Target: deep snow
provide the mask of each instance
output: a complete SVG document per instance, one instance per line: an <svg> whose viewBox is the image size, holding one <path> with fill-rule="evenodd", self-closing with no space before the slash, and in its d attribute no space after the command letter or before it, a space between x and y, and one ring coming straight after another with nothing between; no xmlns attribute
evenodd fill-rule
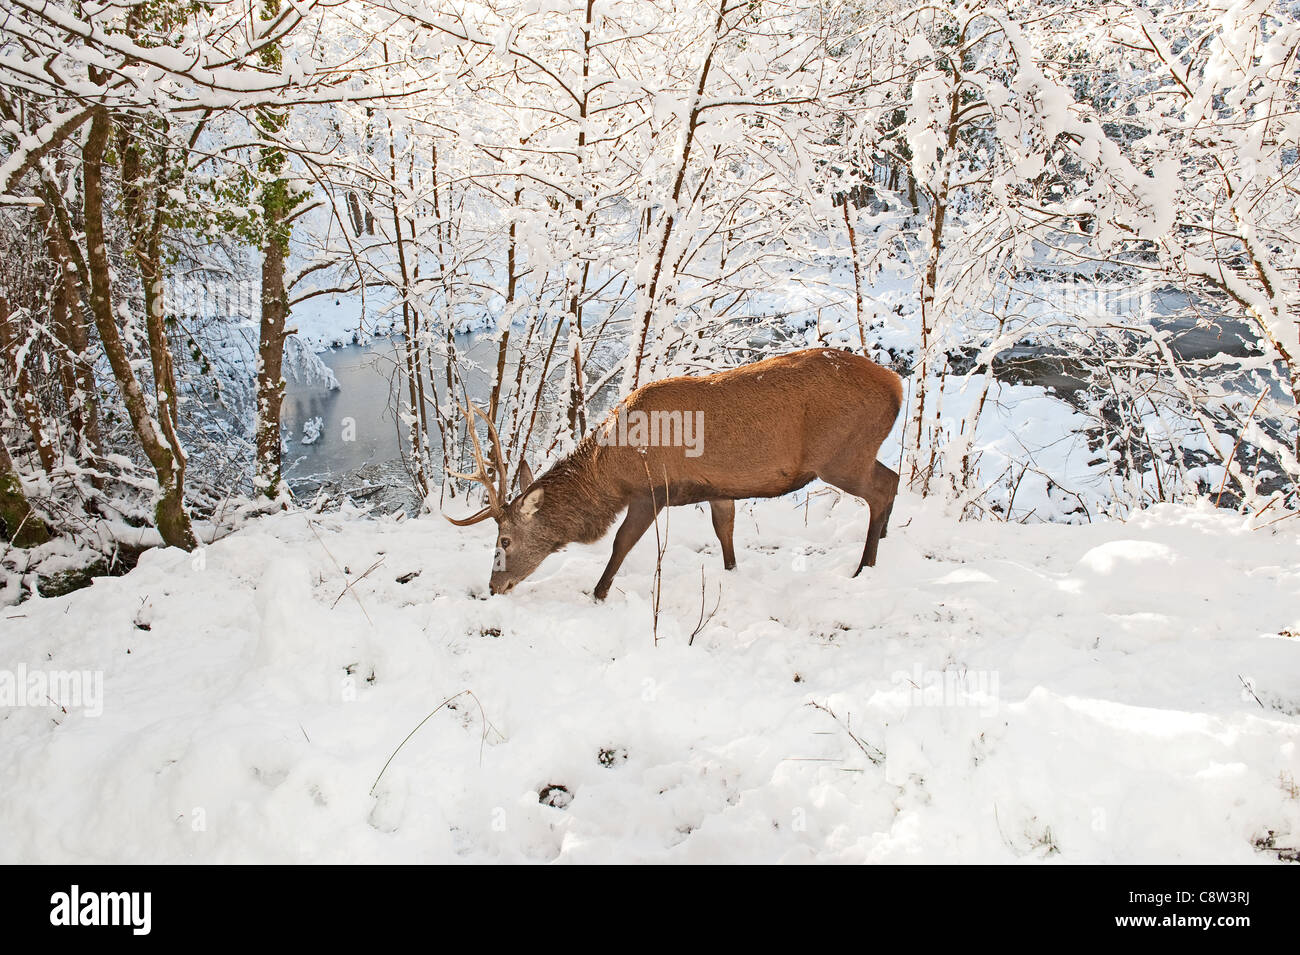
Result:
<svg viewBox="0 0 1300 955"><path fill-rule="evenodd" d="M194 554L152 550L133 572L59 599L35 598L1 612L0 673L102 672L102 715L38 704L0 706L0 860L7 862L490 861L1265 862L1300 844L1300 537L1293 519L1259 531L1208 507L1161 506L1121 523L1027 525L955 521L935 504L901 496L878 567L850 580L866 524L862 504L821 491L806 504L789 498L745 505L737 521L738 570L724 574L704 509L669 512L657 647L652 640L653 531L636 547L603 606L588 595L607 556L608 542L558 554L508 597L487 597L492 525L456 529L434 516L412 521L293 511L267 518ZM467 690L420 726L371 786L403 739L444 700Z"/></svg>

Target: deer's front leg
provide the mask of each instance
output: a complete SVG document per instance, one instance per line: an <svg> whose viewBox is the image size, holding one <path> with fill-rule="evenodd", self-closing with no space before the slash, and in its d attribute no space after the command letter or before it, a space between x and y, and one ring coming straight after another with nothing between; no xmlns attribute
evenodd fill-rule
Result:
<svg viewBox="0 0 1300 955"><path fill-rule="evenodd" d="M629 505L627 513L615 537L609 561L594 591L595 598L602 602L607 595L617 572L628 553L653 522L658 510L651 501L649 497L633 499Z"/></svg>

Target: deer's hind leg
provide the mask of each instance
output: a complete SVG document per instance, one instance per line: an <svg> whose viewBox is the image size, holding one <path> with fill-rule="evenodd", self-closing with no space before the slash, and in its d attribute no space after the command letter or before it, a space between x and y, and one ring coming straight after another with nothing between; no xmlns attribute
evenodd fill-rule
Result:
<svg viewBox="0 0 1300 955"><path fill-rule="evenodd" d="M862 557L854 576L861 572L863 566L875 566L879 541L886 536L890 517L896 496L899 480L898 474L878 461L875 461L869 490L866 496L870 509L870 519L866 543Z"/></svg>
<svg viewBox="0 0 1300 955"><path fill-rule="evenodd" d="M733 541L735 514L735 500L727 499L710 500L712 524L721 546L724 563L724 569L731 570L735 568L736 564Z"/></svg>
<svg viewBox="0 0 1300 955"><path fill-rule="evenodd" d="M870 516L866 541L862 557L855 571L854 577L865 567L875 566L880 538L885 537L899 481L898 474L878 461L873 460L864 468L851 470L829 469L827 473L817 475L826 483L862 498L869 504Z"/></svg>

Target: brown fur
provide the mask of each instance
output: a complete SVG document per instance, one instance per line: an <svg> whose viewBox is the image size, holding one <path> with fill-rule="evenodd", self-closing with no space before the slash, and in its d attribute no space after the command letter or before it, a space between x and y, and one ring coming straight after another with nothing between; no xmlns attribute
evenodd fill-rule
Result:
<svg viewBox="0 0 1300 955"><path fill-rule="evenodd" d="M731 537L735 499L781 496L817 478L867 500L871 510L867 542L859 568L874 564L877 541L884 535L899 478L874 458L902 406L902 385L896 374L852 353L820 348L796 352L704 377L679 377L653 382L637 390L566 458L534 482L498 516L502 538L509 541L503 567L493 575L493 592L504 592L532 572L546 555L572 541L591 543L601 538L622 510L629 512L615 539L613 555L595 591L603 599L623 558L663 506L709 501L727 567L735 565ZM601 429L617 429L619 415L634 412L703 412L700 456L691 458L683 446L633 447L599 442Z"/></svg>

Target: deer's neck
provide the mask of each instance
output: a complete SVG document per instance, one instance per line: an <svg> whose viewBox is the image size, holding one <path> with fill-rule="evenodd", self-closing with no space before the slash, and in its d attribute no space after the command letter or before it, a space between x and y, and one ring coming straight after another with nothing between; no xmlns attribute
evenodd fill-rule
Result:
<svg viewBox="0 0 1300 955"><path fill-rule="evenodd" d="M623 483L603 459L603 448L589 435L581 441L571 454L556 464L539 483L544 485L547 502L543 507L554 508L560 530L568 542L591 543L601 539L626 505L628 498Z"/></svg>

